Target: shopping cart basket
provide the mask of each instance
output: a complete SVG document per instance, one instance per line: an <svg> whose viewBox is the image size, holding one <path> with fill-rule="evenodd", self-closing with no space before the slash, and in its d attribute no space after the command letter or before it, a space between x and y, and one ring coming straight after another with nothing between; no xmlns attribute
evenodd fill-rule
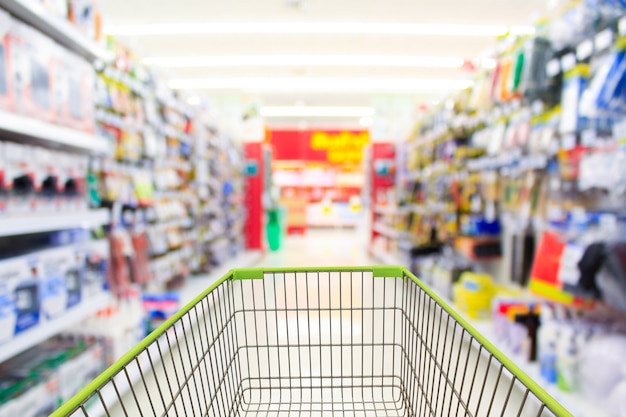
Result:
<svg viewBox="0 0 626 417"><path fill-rule="evenodd" d="M150 335L58 410L53 416L302 416L572 416L410 272L400 267L319 267L315 268L235 269L228 273Z"/></svg>

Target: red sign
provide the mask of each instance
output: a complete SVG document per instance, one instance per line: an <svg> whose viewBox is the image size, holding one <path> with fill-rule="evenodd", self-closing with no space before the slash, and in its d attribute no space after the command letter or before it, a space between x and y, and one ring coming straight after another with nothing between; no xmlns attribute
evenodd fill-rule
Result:
<svg viewBox="0 0 626 417"><path fill-rule="evenodd" d="M271 142L273 149L274 160L291 161L295 160L315 162L327 162L335 164L352 163L360 163L363 156L363 148L371 141L368 130L358 131L341 131L297 130L271 130Z"/></svg>

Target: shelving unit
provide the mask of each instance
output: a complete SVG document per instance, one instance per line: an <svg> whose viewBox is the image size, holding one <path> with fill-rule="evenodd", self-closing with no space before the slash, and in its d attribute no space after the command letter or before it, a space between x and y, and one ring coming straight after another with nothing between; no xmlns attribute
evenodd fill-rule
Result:
<svg viewBox="0 0 626 417"><path fill-rule="evenodd" d="M372 227L372 230L375 232L388 237L392 239L398 239L400 236L400 232L388 226L379 223L375 223Z"/></svg>
<svg viewBox="0 0 626 417"><path fill-rule="evenodd" d="M100 209L79 212L51 213L40 213L13 215L4 215L0 217L0 237L21 235L26 234L48 232L67 229L80 228L92 228L110 223L110 213L108 209Z"/></svg>
<svg viewBox="0 0 626 417"><path fill-rule="evenodd" d="M209 274L195 277L188 282L181 292L180 301L183 306L193 300L198 294L227 273L230 269L234 268L251 267L260 261L263 254L259 251L248 251L226 262ZM142 376L139 372L139 368L135 367L130 367L127 375L123 374L120 378L116 378L116 383L117 393L109 386L101 392L102 397L104 404L110 404L114 402L118 399L118 394L122 397L130 392L131 386L139 381ZM147 349L151 358L166 356L173 346L161 346L160 353L157 345L153 344ZM100 401L89 407L89 417L95 417L107 416L107 413ZM149 355L142 355L138 360L139 367L144 370L151 369ZM189 329L195 324L193 315Z"/></svg>
<svg viewBox="0 0 626 417"><path fill-rule="evenodd" d="M499 350L512 360L521 370L540 384L543 388L566 408L576 417L611 417L608 413L600 409L582 396L575 393L568 393L561 391L555 386L542 383L542 378L539 371L539 365L528 361L524 358L514 353L500 340L496 338L493 329L493 323L489 321L473 319L456 309L452 301L431 287L431 290L441 298L493 344ZM373 248L371 252L374 257L385 264L390 265L401 265L401 262L391 254L381 250L377 250ZM485 350L481 350L482 354L488 354Z"/></svg>
<svg viewBox="0 0 626 417"><path fill-rule="evenodd" d="M45 146L53 148L67 148L84 153L104 155L108 156L112 154L113 150L112 144L106 139L93 134L82 132L78 130L56 125L29 117L7 112L0 111L0 133L7 139L22 140L32 141Z"/></svg>
<svg viewBox="0 0 626 417"><path fill-rule="evenodd" d="M90 61L100 60L103 61L108 61L112 59L112 55L108 53L105 49L86 37L69 22L63 19L52 15L40 4L34 1L18 0L0 0L0 7L7 10L12 14L50 37L59 43Z"/></svg>
<svg viewBox="0 0 626 417"><path fill-rule="evenodd" d="M46 321L18 335L8 342L0 345L0 363L20 353L73 326L105 306L111 301L111 294L103 292L102 294L81 301L79 305L66 311L61 315L49 321Z"/></svg>

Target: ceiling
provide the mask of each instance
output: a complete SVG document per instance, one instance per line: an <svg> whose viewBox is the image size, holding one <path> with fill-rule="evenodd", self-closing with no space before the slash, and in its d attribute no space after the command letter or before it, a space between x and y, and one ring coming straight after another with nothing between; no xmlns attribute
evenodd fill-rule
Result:
<svg viewBox="0 0 626 417"><path fill-rule="evenodd" d="M172 78L179 80L214 78L287 78L361 79L366 83L370 80L425 79L426 86L433 80L454 80L472 76L459 67L421 66L386 66L385 56L416 57L447 57L472 59L482 55L494 45L494 35L474 36L461 34L435 35L406 34L300 33L198 33L188 34L133 36L118 35L143 57L216 56L210 66L178 67L165 66L163 70ZM181 23L254 22L288 23L349 22L383 23L396 25L407 24L502 25L507 26L528 25L543 14L546 8L546 0L388 0L382 1L354 0L108 0L104 2L106 26L149 24ZM269 89L241 94L251 94L265 105L370 105L382 94L390 92L361 90L345 92L285 90L280 92ZM331 62L310 64L274 65L268 56L291 55L369 56L371 62L366 64L336 66ZM440 88L432 89L420 87L405 94L412 106L441 98L447 92ZM267 120L272 124L355 123L354 118L322 120L308 118L295 120L287 119ZM225 65L214 63L224 56L257 56L250 64ZM224 94L219 90L201 90L204 95Z"/></svg>

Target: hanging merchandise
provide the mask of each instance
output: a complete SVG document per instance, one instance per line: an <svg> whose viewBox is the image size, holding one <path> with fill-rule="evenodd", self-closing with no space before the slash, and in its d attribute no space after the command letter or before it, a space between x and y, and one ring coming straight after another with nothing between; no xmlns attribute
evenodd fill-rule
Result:
<svg viewBox="0 0 626 417"><path fill-rule="evenodd" d="M579 132L587 128L587 123L585 119L581 114L581 97L586 87L590 69L588 64L579 64L566 72L564 76L563 90L561 96L561 120L559 128L559 132L563 135Z"/></svg>

